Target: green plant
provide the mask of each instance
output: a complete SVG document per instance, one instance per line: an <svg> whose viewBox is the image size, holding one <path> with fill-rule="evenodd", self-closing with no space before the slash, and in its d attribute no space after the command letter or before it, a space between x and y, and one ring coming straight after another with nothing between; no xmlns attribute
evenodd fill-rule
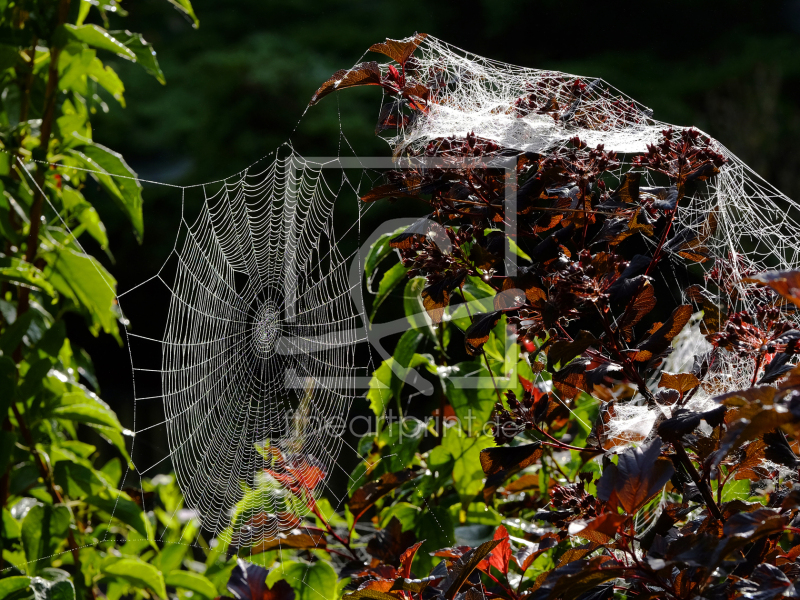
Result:
<svg viewBox="0 0 800 600"><path fill-rule="evenodd" d="M109 28L126 14L116 0L1 0L0 9L0 246L0 501L2 508L0 597L21 598L167 597L167 589L213 598L234 564L215 560L217 554L172 542L198 537L196 519L171 519L183 502L174 480L165 476L142 483L146 495L156 495L155 510L145 513L140 490L123 486L131 465L126 446L126 431L108 405L101 400L89 355L69 341L65 314L78 312L94 335L112 335L122 344L115 280L97 259L84 251L82 244L111 253L108 236L92 200L97 187L128 217L135 237L143 236L142 191L134 173L120 155L93 140L91 121L96 112L110 110L109 103L124 106L124 85L108 61L126 60L136 63L161 82L165 81L152 46L139 34ZM103 439L115 448L116 456L101 463L97 443ZM197 22L189 0L170 0L184 15ZM207 559L215 567L184 569L184 560Z"/></svg>

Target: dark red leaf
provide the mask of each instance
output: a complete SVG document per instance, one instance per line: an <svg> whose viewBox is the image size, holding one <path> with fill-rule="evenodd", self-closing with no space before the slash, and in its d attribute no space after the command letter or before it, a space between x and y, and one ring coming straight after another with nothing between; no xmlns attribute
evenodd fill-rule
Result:
<svg viewBox="0 0 800 600"><path fill-rule="evenodd" d="M295 594L291 586L284 580L278 581L269 589L266 585L266 580L268 573L267 569L253 564L239 558L236 565L231 572L227 587L236 600L294 600Z"/></svg>
<svg viewBox="0 0 800 600"><path fill-rule="evenodd" d="M428 35L424 33L419 33L412 37L404 40L396 40L387 38L385 42L372 45L369 50L373 52L384 54L399 64L404 65L407 60Z"/></svg>
<svg viewBox="0 0 800 600"><path fill-rule="evenodd" d="M322 98L336 90L352 87L368 85L381 85L381 79L380 70L376 62L372 61L358 64L348 70L342 69L333 74L316 92L309 103L309 105L316 105Z"/></svg>
<svg viewBox="0 0 800 600"><path fill-rule="evenodd" d="M632 515L663 488L675 471L671 461L660 456L662 439L656 436L649 444L634 448L628 448L620 454L617 466L612 463L607 466L597 484L597 492L600 499L622 507L628 515Z"/></svg>
<svg viewBox="0 0 800 600"><path fill-rule="evenodd" d="M492 330L502 315L502 311L497 311L477 316L465 333L465 347L468 354L473 356L479 353L489 337Z"/></svg>
<svg viewBox="0 0 800 600"><path fill-rule="evenodd" d="M356 490L347 502L348 506L356 521L379 499L404 483L414 478L415 474L413 471L406 470L394 473L385 473L377 480L366 483Z"/></svg>

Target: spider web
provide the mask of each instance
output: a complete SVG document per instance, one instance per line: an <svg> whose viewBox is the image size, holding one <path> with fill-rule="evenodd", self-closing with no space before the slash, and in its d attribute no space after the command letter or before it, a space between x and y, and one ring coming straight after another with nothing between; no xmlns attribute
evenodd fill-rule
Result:
<svg viewBox="0 0 800 600"><path fill-rule="evenodd" d="M590 147L601 145L620 154L619 177L631 167L632 157L663 141L665 130L674 129L671 139L676 139L683 128L654 119L652 111L601 79L553 71L519 67L476 55L424 34L410 37L402 41L420 43L413 57L406 63L407 77L412 77L431 92L426 111L415 111L404 118L400 105L393 101L384 104L385 114L395 113L398 126L385 138L395 155L428 153L448 137L464 138L470 133L516 151L544 154L566 147L577 136ZM754 310L756 300L746 292L756 286L743 280L750 274L770 269L793 269L800 266L800 205L773 187L713 137L700 131L726 160L719 173L677 210L673 232L695 232L712 259L706 264L727 267L726 284L733 290L734 310ZM742 359L724 350L708 379L705 397L749 386L754 363L751 359ZM682 358L693 357L710 348L697 327L690 338L683 340ZM640 169L642 188L663 186L649 170ZM684 261L672 253L669 267L673 273L686 268ZM693 365L680 363L676 356L670 363L671 368L687 370ZM572 91L577 80L586 87L580 97ZM679 290L681 303L692 303L685 293ZM653 250L657 241L644 238ZM556 108L546 112L535 109L548 106ZM388 72L388 66L381 65L382 72Z"/></svg>
<svg viewBox="0 0 800 600"><path fill-rule="evenodd" d="M154 295L153 286L163 287L169 297L163 334L154 338L131 329L128 334L136 388L162 388L157 395L135 395L137 421L147 421L133 432L137 437L151 429L165 429L170 450L160 461L138 471L144 477L162 462L169 460L188 505L198 511L203 526L226 543L243 546L275 538L278 533L296 527L312 499L317 498L335 469L343 441L344 420L356 396L357 378L369 376L370 364L356 364L356 344L367 339L360 285L353 285L350 268L359 262L357 241L362 207L357 204L356 217L338 234L334 208L349 195L352 206L359 198L343 170L332 165L309 163L287 146L273 158L221 182L182 189L184 206L178 238L168 259L155 277L120 295L120 306ZM202 195L199 213L191 221L187 215L188 196Z"/></svg>
<svg viewBox="0 0 800 600"><path fill-rule="evenodd" d="M546 153L565 146L577 136L591 148L599 144L624 156L647 152L647 146L659 144L665 129L679 127L654 119L652 111L601 79L553 71L524 68L492 60L461 50L431 36L425 36L412 59L414 71L434 98L426 113L419 112L386 140L397 156L407 149L421 152L431 143L450 136L463 137L470 133L522 152ZM748 285L741 282L745 267L756 270L793 268L800 264L800 244L798 240L800 206L770 185L713 137L702 132L727 160L705 193L696 195L691 204L676 212L682 229L699 231L711 210L718 213L717 231L705 242L716 259L747 256L747 260L733 265L732 283L742 289ZM558 120L548 113L539 114L533 109L554 102L561 107ZM579 99L569 89L577 79L587 86ZM643 172L642 185L657 185L649 172Z"/></svg>
<svg viewBox="0 0 800 600"><path fill-rule="evenodd" d="M153 286L167 292L163 328L148 336L134 330L128 333L136 390L157 389L159 393L136 395L137 439L151 429L165 428L169 444L162 459L137 471L145 477L162 462L170 461L188 505L199 512L203 526L224 542L242 546L272 539L295 526L308 509L306 499L318 496L327 486L345 441L331 423L346 417L373 365L357 360L356 345L369 339L360 278L354 283L350 272L364 273L358 250L365 207L358 200L376 178L367 168L350 177L342 168L306 161L290 147L225 181L184 188L180 231L169 259L155 277L120 296L121 303L150 301ZM414 71L435 99L427 113L418 114L387 139L396 156L407 150L419 151L443 138L471 133L517 151L543 153L562 147L577 135L590 146L601 144L627 158L658 142L667 124L654 120L650 111L601 80L582 77L588 89L577 103L569 91L575 75L511 66L465 52L426 36L413 59ZM798 267L798 206L765 182L719 143L713 142L728 160L710 186L677 214L682 227L699 232L712 210L717 216L716 232L704 242L713 258L731 262L731 284L744 290L746 269ZM716 380L727 390L745 385L742 365L723 360ZM562 119L521 109L520 98L533 106L552 101L565 108ZM348 223L335 216L342 204L357 205ZM698 335L683 344L696 350L705 341ZM199 203L199 213L190 219L188 207ZM658 184L646 172L642 184Z"/></svg>

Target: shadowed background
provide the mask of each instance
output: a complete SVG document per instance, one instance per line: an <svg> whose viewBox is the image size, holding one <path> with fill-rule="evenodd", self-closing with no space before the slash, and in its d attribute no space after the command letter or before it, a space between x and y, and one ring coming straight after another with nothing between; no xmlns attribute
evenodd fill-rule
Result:
<svg viewBox="0 0 800 600"><path fill-rule="evenodd" d="M340 125L359 156L387 156L389 147L372 133L381 99L378 88L346 90L313 107L295 130L313 92L336 70L353 65L373 42L425 32L476 54L523 66L564 71L601 78L654 110L655 118L680 125L695 125L716 138L791 198L800 198L800 24L800 0L759 2L725 1L657 3L470 0L459 2L400 3L383 0L355 1L193 0L201 28L196 30L164 2L141 0L122 3L131 15L120 25L142 33L154 45L168 84L162 86L136 66L119 59L115 65L126 85L127 109L108 99L110 111L94 118L93 139L121 153L142 178L182 185L218 179L236 173L290 139L298 152L309 157L338 155ZM125 220L98 193L95 202L109 230L113 259L104 260L124 291L155 274L173 245L180 215L180 192L174 188L145 185L145 239L138 246ZM129 428L133 423L131 372L127 350L108 337L93 339L73 320L70 335L93 355L102 395ZM163 318L169 299L166 295L123 307L135 330L137 323ZM145 466L163 456L166 440L152 439L154 460L147 460L147 447L138 449ZM90 253L103 254L88 242ZM393 205L393 217L403 208Z"/></svg>

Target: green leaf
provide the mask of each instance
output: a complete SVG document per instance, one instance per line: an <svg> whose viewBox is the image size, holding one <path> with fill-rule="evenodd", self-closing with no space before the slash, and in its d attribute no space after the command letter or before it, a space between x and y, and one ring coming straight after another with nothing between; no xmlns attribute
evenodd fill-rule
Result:
<svg viewBox="0 0 800 600"><path fill-rule="evenodd" d="M425 336L421 333L413 330L409 330L402 335L393 354L395 368L392 371L390 386L391 392L394 397L399 398L407 375L409 371L409 367L418 346Z"/></svg>
<svg viewBox="0 0 800 600"><path fill-rule="evenodd" d="M54 358L58 358L60 352L64 345L66 337L66 324L62 319L54 323L44 334L41 339L36 343L36 350L43 352L49 356Z"/></svg>
<svg viewBox="0 0 800 600"><path fill-rule="evenodd" d="M404 309L406 317L412 328L421 330L429 336L432 341L439 343L436 339L436 334L430 323L430 320L422 303L421 293L427 283L424 277L415 277L407 282L404 291Z"/></svg>
<svg viewBox="0 0 800 600"><path fill-rule="evenodd" d="M373 320L378 309L394 288L406 278L408 268L404 267L401 263L397 263L384 273L379 285L378 291L372 305L372 310L370 316L370 321Z"/></svg>
<svg viewBox="0 0 800 600"><path fill-rule="evenodd" d="M266 581L267 587L272 587L277 581L284 580L295 590L296 600L337 600L337 577L336 573L330 564L324 561L319 561L311 565L304 563L287 561L270 572Z"/></svg>
<svg viewBox="0 0 800 600"><path fill-rule="evenodd" d="M112 12L124 17L129 14L123 9L116 0L81 0L78 16L75 22L81 26L88 15L90 10L93 5L103 12Z"/></svg>
<svg viewBox="0 0 800 600"><path fill-rule="evenodd" d="M393 518L397 518L401 524L403 532L413 528L422 511L421 507L416 506L408 502L396 502L384 508L380 515L380 527L384 529Z"/></svg>
<svg viewBox="0 0 800 600"><path fill-rule="evenodd" d="M9 596L13 593L25 589L30 585L31 579L30 577L22 576L12 576L0 580L0 598L5 598Z"/></svg>
<svg viewBox="0 0 800 600"><path fill-rule="evenodd" d="M206 598L212 599L217 596L217 591L215 587L207 578L200 574L188 571L174 570L167 575L166 580L166 585L191 591Z"/></svg>
<svg viewBox="0 0 800 600"><path fill-rule="evenodd" d="M438 550L452 545L455 541L454 524L448 509L442 506L435 506L425 511L416 522L414 530L418 539L426 541L417 552L412 563L412 571L419 573L430 573L434 559L430 554Z"/></svg>
<svg viewBox="0 0 800 600"><path fill-rule="evenodd" d="M148 540L153 540L152 527L143 510L124 492L112 489L106 488L86 498L87 503L100 509L129 526Z"/></svg>
<svg viewBox="0 0 800 600"><path fill-rule="evenodd" d="M85 309L86 315L92 322L91 330L96 335L101 330L118 336L116 300L116 281L94 257L65 248L58 248L54 251L46 254L45 257L51 268L46 274L52 284L58 291L79 306Z"/></svg>
<svg viewBox="0 0 800 600"><path fill-rule="evenodd" d="M15 539L19 538L21 530L18 522L14 518L8 509L2 507L2 537L6 539ZM2 597L1 593L0 597Z"/></svg>
<svg viewBox="0 0 800 600"><path fill-rule="evenodd" d="M0 336L0 351L6 356L11 356L22 341L31 326L34 316L33 311L29 311L16 319L11 325L10 324Z"/></svg>
<svg viewBox="0 0 800 600"><path fill-rule="evenodd" d="M21 531L21 537L26 559L29 563L28 571L32 574L47 566L48 560L55 553L66 537L70 523L71 517L69 509L65 506L36 505L29 510L22 522Z"/></svg>
<svg viewBox="0 0 800 600"><path fill-rule="evenodd" d="M390 357L389 359L383 362L373 373L369 385L369 390L366 395L372 409L376 416L383 415L387 404L391 400L394 395L392 388L392 381L395 376L393 372L394 358ZM414 354L411 360L407 366L409 369L424 365L427 365L430 370L432 364L430 358L426 355L418 354Z"/></svg>
<svg viewBox="0 0 800 600"><path fill-rule="evenodd" d="M365 260L364 270L368 289L372 293L371 285L377 267L393 250L390 245L390 240L406 229L406 227L401 227L394 231L383 235L371 245Z"/></svg>
<svg viewBox="0 0 800 600"><path fill-rule="evenodd" d="M103 64L104 63L96 57L90 64L85 74L96 82L108 92L119 102L121 106L125 107L125 103L123 94L125 90L123 82L112 68Z"/></svg>
<svg viewBox="0 0 800 600"><path fill-rule="evenodd" d="M41 575L31 579L30 586L34 593L35 600L75 600L75 591L74 586L67 572L60 569L50 568L46 568L42 570Z"/></svg>
<svg viewBox="0 0 800 600"><path fill-rule="evenodd" d="M68 154L80 161L84 167L92 170L91 174L110 196L131 222L140 241L143 234L142 195L142 187L137 178L135 173L127 164L121 155L99 144L88 144L69 150Z"/></svg>
<svg viewBox="0 0 800 600"><path fill-rule="evenodd" d="M74 234L77 238L84 229L95 239L104 251L107 251L109 243L105 227L101 220L97 211L84 197L80 191L65 185L62 189L62 200L65 208L71 212L79 220L80 226L73 229L73 236Z"/></svg>
<svg viewBox="0 0 800 600"><path fill-rule="evenodd" d="M137 57L133 51L125 46L122 42L118 40L107 31L96 25L79 25L65 24L62 29L66 35L67 39L72 39L86 44L95 48L112 52L119 56L135 62Z"/></svg>
<svg viewBox="0 0 800 600"><path fill-rule="evenodd" d="M85 498L88 496L100 493L108 487L108 483L93 470L83 465L66 461L59 461L54 468L54 480L66 493L69 498Z"/></svg>
<svg viewBox="0 0 800 600"><path fill-rule="evenodd" d="M115 487L119 486L122 476L122 465L119 459L115 457L105 463L105 465L100 469L100 473L106 481L108 481L110 485Z"/></svg>
<svg viewBox="0 0 800 600"><path fill-rule="evenodd" d="M87 81L86 77L92 61L96 59L96 51L85 47L79 43L71 43L64 48L59 57L59 73L58 86L60 90L71 90L83 95L88 95Z"/></svg>
<svg viewBox="0 0 800 600"><path fill-rule="evenodd" d="M113 576L122 579L136 587L149 589L156 593L160 598L167 598L164 578L161 572L152 565L138 558L132 558L128 557L119 560L104 567L101 571L106 575Z"/></svg>
<svg viewBox="0 0 800 600"><path fill-rule="evenodd" d="M173 544L165 543L163 548L157 557L153 559L153 564L163 572L170 572L179 568L187 551L188 547L182 544Z"/></svg>
<svg viewBox="0 0 800 600"><path fill-rule="evenodd" d="M371 408L377 417L383 415L387 405L392 396L390 386L393 375L392 370L392 364L394 359L390 358L382 363L373 373L369 383L369 389L366 396Z"/></svg>
<svg viewBox="0 0 800 600"><path fill-rule="evenodd" d="M136 56L136 62L142 66L146 71L157 79L160 83L165 84L166 82L162 71L157 60L156 53L151 44L145 41L142 35L125 30L109 31L112 36L123 44Z"/></svg>
<svg viewBox="0 0 800 600"><path fill-rule="evenodd" d="M452 427L447 429L444 437L443 444L454 460L452 475L455 489L459 494L463 503L468 504L483 487L484 473L480 463L480 453L483 449L494 445L493 438L486 436L468 437L460 428Z"/></svg>
<svg viewBox="0 0 800 600"><path fill-rule="evenodd" d="M477 431L490 419L494 406L497 401L497 396L489 374L484 364L480 361L458 363L448 377L443 378L446 397L453 408L462 426L465 431ZM463 378L469 377L470 384L474 380L475 386L456 386L452 377L459 377L459 383L464 384ZM480 388L480 384L485 381L489 384Z"/></svg>
<svg viewBox="0 0 800 600"><path fill-rule="evenodd" d="M99 404L72 404L56 407L53 411L53 416L60 419L66 419L87 424L100 425L112 428L121 431L122 427L114 413L110 409Z"/></svg>
<svg viewBox="0 0 800 600"><path fill-rule="evenodd" d="M44 381L53 365L52 361L49 357L43 359L37 360L31 364L30 368L26 372L21 384L17 387L17 401L24 401L33 396L40 390Z"/></svg>
<svg viewBox="0 0 800 600"><path fill-rule="evenodd" d="M180 11L185 14L192 19L194 28L199 27L199 21L195 14L192 6L190 0L167 0Z"/></svg>

